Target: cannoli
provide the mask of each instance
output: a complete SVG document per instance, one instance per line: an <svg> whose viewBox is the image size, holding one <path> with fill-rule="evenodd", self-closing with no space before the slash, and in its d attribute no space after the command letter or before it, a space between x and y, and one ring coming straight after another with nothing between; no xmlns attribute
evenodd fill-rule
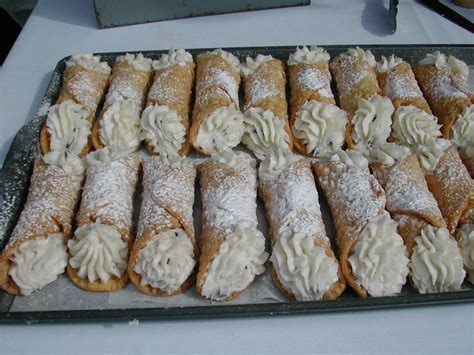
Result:
<svg viewBox="0 0 474 355"><path fill-rule="evenodd" d="M347 112L350 118L353 116L358 106L359 98L368 99L374 95L381 93L374 68L376 67L376 63L375 58L369 49L365 51L357 46L351 49L335 58L335 60L331 62L329 66L337 87L340 107Z"/></svg>
<svg viewBox="0 0 474 355"><path fill-rule="evenodd" d="M267 156L276 152L284 152L292 150L292 138L288 120L287 106L285 86L286 82L285 70L283 62L270 56L258 55L256 58L247 57L246 62L241 65L243 75L245 99L244 116L245 130L242 140L245 145L254 153L256 157L262 160Z"/></svg>
<svg viewBox="0 0 474 355"><path fill-rule="evenodd" d="M127 267L129 252L132 246L132 227L133 199L140 161L139 157L132 154L110 161L105 153L108 148L103 149L89 154L86 158L89 164L86 174L86 180L83 190L79 211L76 217L77 227L72 238L67 243L69 255L67 268L68 274L74 284L85 290L98 292L105 291L116 291L124 287L128 280Z"/></svg>
<svg viewBox="0 0 474 355"><path fill-rule="evenodd" d="M296 150L305 155L319 157L325 157L332 154L344 144L347 119L347 113L336 106L333 94L331 90L331 75L329 71L328 63L330 56L323 48L312 46L309 50L307 47L297 48L295 53L290 54L288 61L288 72L291 95L290 106L291 110L290 125L294 139L293 143Z"/></svg>
<svg viewBox="0 0 474 355"><path fill-rule="evenodd" d="M451 128L459 115L463 112L466 107L471 105L474 101L474 95L469 90L467 82L469 73L469 69L465 63L452 56L447 57L438 51L428 55L414 69L415 76L433 112L437 117L442 126L443 137L448 139L451 138Z"/></svg>
<svg viewBox="0 0 474 355"><path fill-rule="evenodd" d="M360 297L393 295L399 293L406 280L409 271L407 253L402 237L397 232L396 224L385 210L386 201L384 192L378 182L369 172L367 160L357 151L339 151L330 161L322 162L317 162L314 166L320 184L327 198L335 223L340 262L345 279Z"/></svg>
<svg viewBox="0 0 474 355"><path fill-rule="evenodd" d="M193 218L194 184L196 172L190 161L183 160L172 167L160 157L145 158L143 165L143 197L136 240L131 253L128 269L131 281L143 292L150 295L169 296L184 292L194 281L193 272L199 255L199 251L194 236Z"/></svg>
<svg viewBox="0 0 474 355"><path fill-rule="evenodd" d="M90 54L75 54L66 63L66 68L63 75L63 81L57 102L49 109L47 117L40 133L40 146L43 154L47 154L52 150L61 150L66 149L81 157L88 153L91 148L90 136L97 108L105 93L107 87L111 69L106 62L100 62L100 56L94 56Z"/></svg>
<svg viewBox="0 0 474 355"><path fill-rule="evenodd" d="M471 197L468 206L465 211L459 222L459 227L456 232L455 235L463 255L463 260L465 269L468 275L469 281L474 284L474 179L471 182Z"/></svg>
<svg viewBox="0 0 474 355"><path fill-rule="evenodd" d="M138 149L141 142L141 137L140 116L144 107L148 91L153 74L152 67L152 59L146 58L141 54L135 55L127 54L117 58L112 70L109 87L99 119L95 123L93 127L92 140L95 149L107 147L113 151L117 151L132 152Z"/></svg>
<svg viewBox="0 0 474 355"><path fill-rule="evenodd" d="M149 153L171 158L177 158L188 154L190 147L188 138L189 128L189 114L195 66L191 54L183 49L170 50L168 54L163 54L159 60L153 62L153 67L155 72L153 82L147 97L147 105L141 117L142 134L146 147Z"/></svg>
<svg viewBox="0 0 474 355"><path fill-rule="evenodd" d="M451 141L458 149L459 154L471 176L474 180L474 105L470 105L465 108L461 115L459 115L451 130Z"/></svg>
<svg viewBox="0 0 474 355"><path fill-rule="evenodd" d="M72 233L72 223L77 202L79 200L84 168L82 161L74 155L64 152L54 151L43 157L37 157L35 160L27 200L8 243L0 256L0 287L9 293L27 295L39 290L57 279L65 270L67 262L66 241Z"/></svg>
<svg viewBox="0 0 474 355"><path fill-rule="evenodd" d="M193 147L198 151L207 155L233 148L241 142L243 131L243 121L239 106L239 99L238 95L240 82L240 63L237 57L221 49L210 52L202 53L197 56L196 83L196 93L189 139Z"/></svg>
<svg viewBox="0 0 474 355"><path fill-rule="evenodd" d="M264 264L269 255L265 250L265 239L263 235L257 228L256 205L256 180L255 160L243 152L235 153L230 150L216 155L210 160L202 164L198 169L201 188L202 216L201 254L196 284L198 293L211 300L221 301L234 299L259 275L265 271Z"/></svg>
<svg viewBox="0 0 474 355"><path fill-rule="evenodd" d="M389 97L394 106L395 110L402 106L407 106L412 105L430 114L431 114L431 110L416 80L410 64L402 59L392 55L387 59L384 55L377 64L376 70L378 82L384 96Z"/></svg>
<svg viewBox="0 0 474 355"><path fill-rule="evenodd" d="M340 265L332 249L331 244L326 234L318 199L318 195L311 169L311 163L306 160L299 160L289 163L280 173L268 176L268 172L261 170L266 166L262 164L259 172L260 184L260 191L264 201L270 228L270 236L272 243L272 254L270 259L273 265L273 279L278 288L291 300L306 301L323 299L328 300L337 299L345 288L345 281L341 271Z"/></svg>
<svg viewBox="0 0 474 355"><path fill-rule="evenodd" d="M425 169L428 186L435 198L446 222L449 233L453 234L469 203L471 178L459 155L457 148L447 140L440 138L441 134L436 118L412 105L400 107L395 113L393 127L393 136L398 142L407 146L418 156L421 166Z"/></svg>

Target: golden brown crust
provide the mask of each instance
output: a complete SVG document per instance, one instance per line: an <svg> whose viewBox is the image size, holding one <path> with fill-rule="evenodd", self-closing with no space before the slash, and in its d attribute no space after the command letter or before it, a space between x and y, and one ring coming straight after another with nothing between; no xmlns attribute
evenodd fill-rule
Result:
<svg viewBox="0 0 474 355"><path fill-rule="evenodd" d="M426 175L426 180L429 188L436 200L443 216L447 224L448 229L451 234L454 234L459 221L467 207L471 196L471 178L466 168L463 164L460 158L457 150L455 146L451 146L446 150L444 154L440 159L434 171Z"/></svg>
<svg viewBox="0 0 474 355"><path fill-rule="evenodd" d="M233 79L236 85L237 94L241 79L239 73L233 68L220 56L213 53L206 52L198 55L196 59L196 97L192 114L192 123L189 134L189 141L194 148L201 153L206 154L201 147L196 144L197 135L202 124L208 119L211 114L219 108L233 105L237 111L239 109L238 95L235 99L232 88L226 87L226 82L217 78L218 73L223 73L232 80Z"/></svg>
<svg viewBox="0 0 474 355"><path fill-rule="evenodd" d="M462 160L468 171L472 179L473 178L474 180L474 157L470 157L472 158L463 158Z"/></svg>
<svg viewBox="0 0 474 355"><path fill-rule="evenodd" d="M435 65L420 65L413 69L416 78L433 112L437 117L442 126L441 130L444 138L449 139L451 136L451 128L457 119L458 115L462 113L465 107L471 104L470 98L468 94L464 92L459 83L461 79L455 75L448 69L437 69Z"/></svg>
<svg viewBox="0 0 474 355"><path fill-rule="evenodd" d="M330 89L331 75L329 71L329 66L327 61L321 61L311 64L297 64L288 66L288 73L291 96L290 101L290 126L293 131L296 118L298 112L305 103L313 100L331 104L335 104L335 98L321 95L320 90L310 89L301 84L300 77L306 73L316 73L317 77L326 78L329 85L328 91ZM311 152L308 152L305 144L292 134L293 139L293 143L296 150L301 153L308 156L312 156Z"/></svg>

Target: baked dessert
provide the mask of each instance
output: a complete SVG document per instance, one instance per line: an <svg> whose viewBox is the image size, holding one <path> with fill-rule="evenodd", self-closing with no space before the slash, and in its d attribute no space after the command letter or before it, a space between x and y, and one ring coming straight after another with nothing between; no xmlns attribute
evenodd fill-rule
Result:
<svg viewBox="0 0 474 355"><path fill-rule="evenodd" d="M200 165L198 171L201 189L202 216L201 253L196 283L197 290L200 295L214 301L225 301L233 299L249 286L256 276L262 274L265 270L264 264L269 256L265 249L265 237L257 228L256 201L257 179L254 160L248 154L241 152L225 151Z"/></svg>
<svg viewBox="0 0 474 355"><path fill-rule="evenodd" d="M137 234L131 254L128 269L131 280L139 290L149 295L162 296L170 296L184 292L194 281L194 270L200 255L194 235L193 217L194 185L196 171L190 160L182 160L171 165L161 156L145 158L143 164L143 196Z"/></svg>
<svg viewBox="0 0 474 355"><path fill-rule="evenodd" d="M346 125L348 121L346 112L337 107L331 88L331 75L329 71L329 55L323 48L314 46L308 47L304 46L291 53L287 62L288 68L288 74L291 94L290 103L290 125L293 136L293 143L296 150L305 155L317 157L326 157L344 146Z"/></svg>
<svg viewBox="0 0 474 355"><path fill-rule="evenodd" d="M190 142L197 151L207 155L231 149L241 142L243 131L243 124L242 115L240 111L238 94L240 82L240 63L237 57L221 49L199 54L196 59L196 90L192 121L189 137Z"/></svg>
<svg viewBox="0 0 474 355"><path fill-rule="evenodd" d="M188 139L190 126L189 117L191 97L194 80L194 62L191 54L183 49L171 50L167 54L163 54L160 59L153 62L154 78L148 94L146 107L141 117L142 134L147 150L152 154L161 156L166 159L177 159L188 154L191 146Z"/></svg>
<svg viewBox="0 0 474 355"><path fill-rule="evenodd" d="M105 94L111 69L107 63L100 61L101 57L90 54L74 54L66 63L66 68L63 74L63 80L59 95L55 105L50 108L45 122L40 132L40 145L42 153L46 154L53 150L66 150L82 157L90 151L92 147L90 136L98 105Z"/></svg>
<svg viewBox="0 0 474 355"><path fill-rule="evenodd" d="M451 142L457 147L460 156L472 178L474 178L474 105L471 105L464 108L463 112L459 115L451 129Z"/></svg>
<svg viewBox="0 0 474 355"><path fill-rule="evenodd" d="M79 211L76 217L77 227L72 237L67 244L69 255L67 269L69 277L75 285L87 291L102 292L116 291L124 287L128 281L127 264L133 241L132 228L133 198L140 162L140 158L136 155L128 155L111 160L107 147L98 151L90 153L87 157L88 166Z"/></svg>
<svg viewBox="0 0 474 355"><path fill-rule="evenodd" d="M141 137L140 116L144 107L148 91L153 74L152 67L152 59L144 57L141 53L137 55L129 54L117 57L116 61L112 69L112 73L110 79L110 84L100 116L93 126L92 141L95 149L99 149L107 147L112 151L132 152L137 150L141 142Z"/></svg>
<svg viewBox="0 0 474 355"><path fill-rule="evenodd" d="M43 288L57 279L58 275L64 273L67 262L66 242L72 233L72 224L76 205L79 199L83 177L84 165L82 161L73 154L57 151L53 151L44 157L38 156L35 160L27 200L11 236L0 257L0 287L10 294L28 295Z"/></svg>
<svg viewBox="0 0 474 355"><path fill-rule="evenodd" d="M295 158L294 162L288 159L289 164L276 173L266 171L266 165L262 163L259 170L260 186L260 192L265 204L266 213L270 229L270 237L272 244L272 253L270 259L273 265L273 278L276 285L290 300L307 301L337 299L345 289L345 280L342 274L340 264L333 251L329 240L326 234L318 199L318 195L309 161Z"/></svg>

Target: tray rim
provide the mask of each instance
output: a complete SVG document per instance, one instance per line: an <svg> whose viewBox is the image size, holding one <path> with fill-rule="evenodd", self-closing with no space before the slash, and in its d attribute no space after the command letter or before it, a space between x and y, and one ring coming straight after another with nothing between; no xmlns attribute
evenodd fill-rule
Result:
<svg viewBox="0 0 474 355"><path fill-rule="evenodd" d="M302 314L383 309L424 306L439 304L457 304L474 302L474 289L452 292L429 294L405 294L389 297L370 298L370 302L366 299L361 299L356 297L342 298L334 301L288 302L230 305L225 305L155 308L119 308L115 309L40 311L28 312L0 312L0 324L23 323L27 324L40 323L89 322L103 322L136 320L140 321L203 318L218 318L238 316L245 317ZM474 55L474 44L360 44L343 44L339 45L320 45L328 49L344 49L356 46L369 49L385 49L393 48L404 49L437 48L442 49L455 48L471 50ZM0 171L0 181L16 179L12 174L17 172L16 167L19 163L15 157L15 149L26 130L33 125L34 121L44 116L38 112L31 120L20 128L16 134L5 157L3 165ZM233 52L247 51L282 50L287 51L300 45L275 46L223 47L223 49ZM50 95L58 94L54 90L53 80L55 75L63 75L59 71L71 54L62 58L57 62L46 90L42 102ZM139 53L157 55L167 52L167 48L156 50L107 52L93 53L104 56L116 56L128 53ZM0 293L0 302L9 303L8 308L12 305L15 296L8 295L3 289ZM191 53L212 50L215 48L188 48ZM0 242L0 253L6 245L10 236L9 236ZM24 153L30 154L35 142L31 141Z"/></svg>

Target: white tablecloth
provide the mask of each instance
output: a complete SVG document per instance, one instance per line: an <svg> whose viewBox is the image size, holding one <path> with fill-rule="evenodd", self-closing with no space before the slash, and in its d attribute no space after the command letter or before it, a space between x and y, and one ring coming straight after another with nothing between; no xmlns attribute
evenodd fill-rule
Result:
<svg viewBox="0 0 474 355"><path fill-rule="evenodd" d="M54 66L63 57L75 52L97 52L178 48L319 44L391 44L474 43L472 34L438 15L416 2L400 1L398 20L398 31L391 35L382 0L339 0L313 0L311 6L186 19L103 30L97 30L91 0L64 1L58 0L40 1L0 71L0 164L3 160L15 133L36 114ZM470 304L458 305L312 315L305 316L151 322L132 325L116 323L110 324L27 326L0 326L0 353L27 352L55 352L60 353L79 352L114 353L145 352L281 352L285 353L306 352L342 352L361 353L374 352L472 353L474 345L474 306Z"/></svg>

